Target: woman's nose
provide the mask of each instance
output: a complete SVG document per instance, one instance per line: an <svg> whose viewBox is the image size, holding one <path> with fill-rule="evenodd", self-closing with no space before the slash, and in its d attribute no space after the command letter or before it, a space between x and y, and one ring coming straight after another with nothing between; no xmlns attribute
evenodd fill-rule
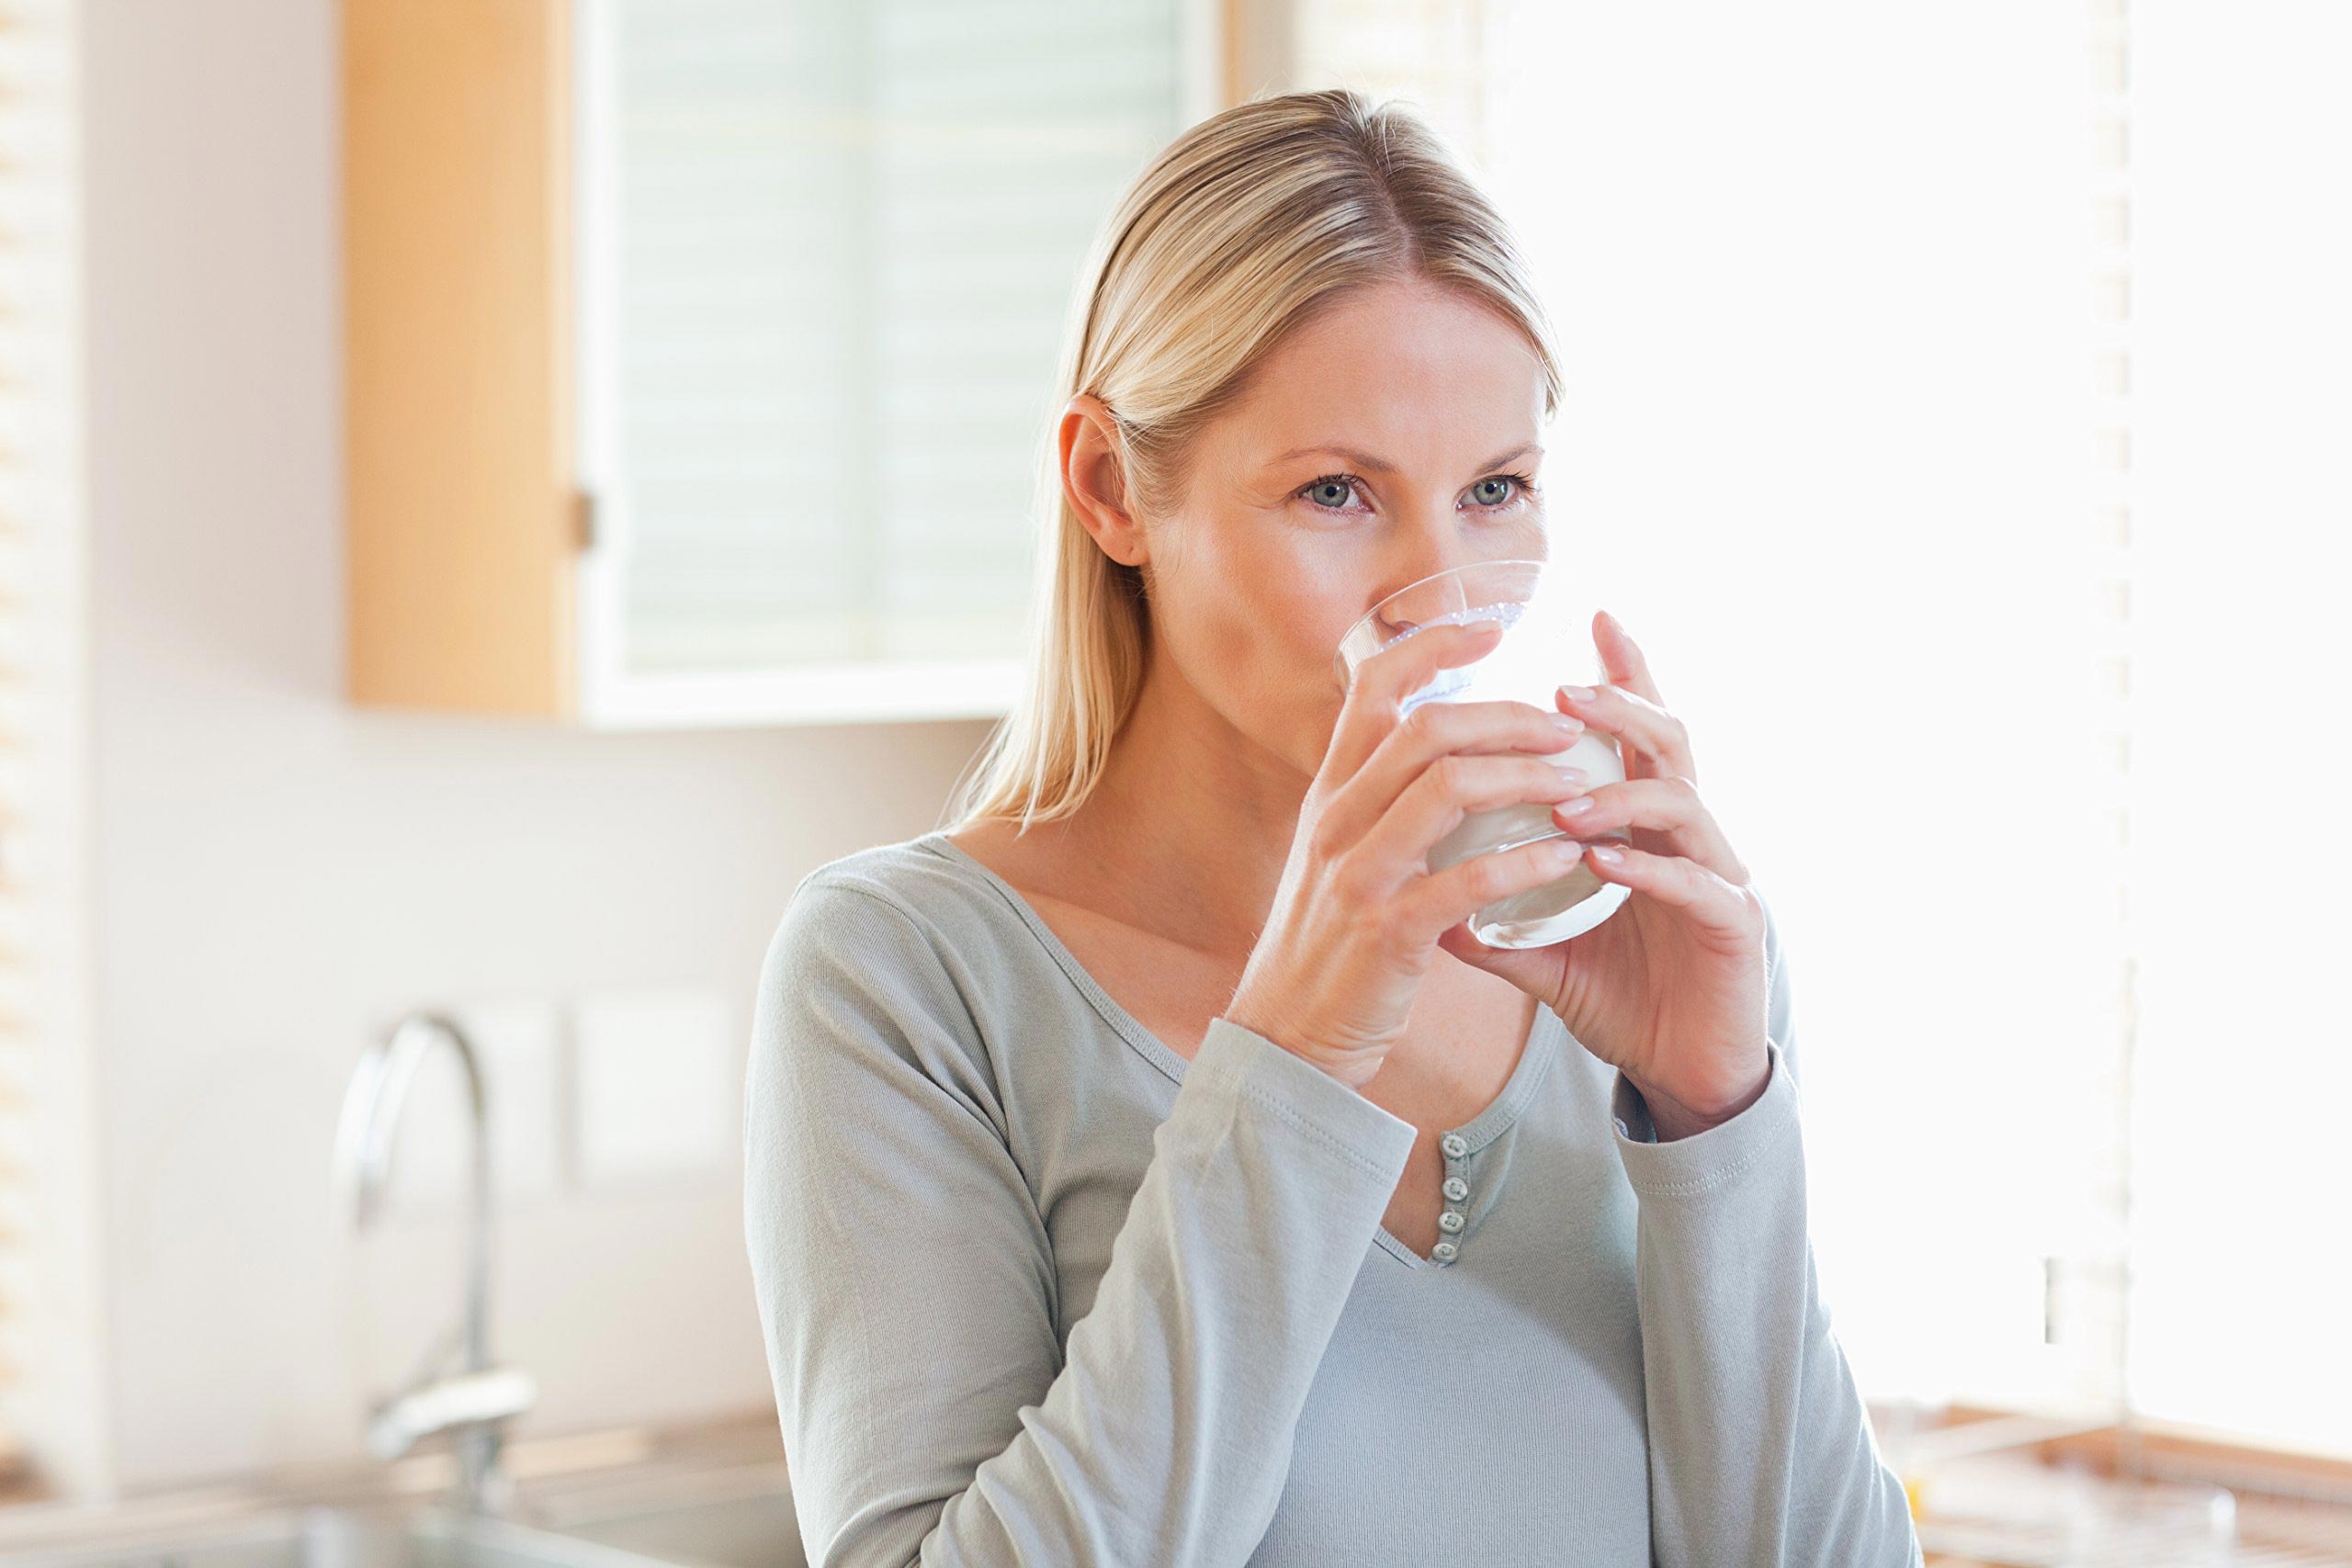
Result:
<svg viewBox="0 0 2352 1568"><path fill-rule="evenodd" d="M1385 599L1413 584L1484 558L1453 532L1446 537L1416 541L1416 547L1401 552L1384 565L1378 599Z"/></svg>
<svg viewBox="0 0 2352 1568"><path fill-rule="evenodd" d="M1475 558L1463 550L1422 551L1385 563L1369 604L1378 608L1383 639L1403 635L1423 622L1454 608L1439 584L1420 593L1407 592L1428 580L1461 566L1471 564Z"/></svg>
<svg viewBox="0 0 2352 1568"><path fill-rule="evenodd" d="M1376 607L1385 637L1393 637L1437 618L1456 616L1484 596L1485 602L1519 596L1523 575L1510 572L1470 579L1448 579L1445 574L1502 561L1539 560L1546 557L1539 523L1531 528L1469 524L1450 506L1439 505L1428 513L1393 513L1391 526L1380 541L1373 597L1366 601L1368 610Z"/></svg>

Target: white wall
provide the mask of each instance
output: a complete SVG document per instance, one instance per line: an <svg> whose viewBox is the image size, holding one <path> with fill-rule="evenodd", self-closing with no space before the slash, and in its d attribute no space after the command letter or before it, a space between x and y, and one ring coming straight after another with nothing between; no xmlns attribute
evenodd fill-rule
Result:
<svg viewBox="0 0 2352 1568"><path fill-rule="evenodd" d="M415 1222L356 1241L329 1208L330 1149L344 1082L359 1048L397 1010L454 995L512 993L564 1001L593 987L706 985L733 1000L743 1037L759 957L794 881L822 859L929 828L954 773L983 737L981 725L616 737L571 734L524 722L354 712L342 704L335 11L329 0L91 0L85 16L96 858L94 908L116 1482L125 1487L357 1451L365 1404L456 1307L455 1233ZM498 1348L540 1379L543 1403L526 1432L759 1407L769 1396L741 1244L732 1146L711 1179L599 1200L558 1196L523 1204L502 1222Z"/></svg>

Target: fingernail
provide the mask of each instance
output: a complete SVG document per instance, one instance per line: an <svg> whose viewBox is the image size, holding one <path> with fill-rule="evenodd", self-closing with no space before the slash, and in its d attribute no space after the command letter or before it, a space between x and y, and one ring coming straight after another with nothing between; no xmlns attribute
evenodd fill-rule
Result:
<svg viewBox="0 0 2352 1568"><path fill-rule="evenodd" d="M1589 809L1593 804L1593 797L1588 794L1571 799L1555 807L1557 814L1564 817L1577 815Z"/></svg>
<svg viewBox="0 0 2352 1568"><path fill-rule="evenodd" d="M1554 726L1573 735L1580 735L1585 728L1582 721L1569 715L1555 713L1548 716Z"/></svg>
<svg viewBox="0 0 2352 1568"><path fill-rule="evenodd" d="M1590 701L1596 694L1592 688L1576 685L1564 685L1559 688L1560 694L1572 701Z"/></svg>
<svg viewBox="0 0 2352 1568"><path fill-rule="evenodd" d="M1604 864L1614 865L1621 863L1623 858L1623 853L1620 850L1609 846L1595 844L1590 847L1590 852L1593 859Z"/></svg>

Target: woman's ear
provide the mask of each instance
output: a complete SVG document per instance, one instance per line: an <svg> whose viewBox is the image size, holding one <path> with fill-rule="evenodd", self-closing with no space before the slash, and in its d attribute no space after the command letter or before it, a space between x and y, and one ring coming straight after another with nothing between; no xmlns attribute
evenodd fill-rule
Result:
<svg viewBox="0 0 2352 1568"><path fill-rule="evenodd" d="M1078 394L1067 404L1058 428L1058 451L1063 491L1090 535L1111 559L1136 567L1148 557L1143 529L1129 506L1124 452L1115 423L1106 404L1091 395Z"/></svg>

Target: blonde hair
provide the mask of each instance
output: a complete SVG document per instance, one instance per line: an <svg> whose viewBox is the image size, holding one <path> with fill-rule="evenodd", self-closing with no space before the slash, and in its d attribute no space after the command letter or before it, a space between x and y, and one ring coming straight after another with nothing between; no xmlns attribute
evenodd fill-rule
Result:
<svg viewBox="0 0 2352 1568"><path fill-rule="evenodd" d="M1199 122L1160 152L1122 199L1088 259L1061 358L1061 399L1087 393L1106 404L1117 433L1128 502L1150 513L1174 500L1188 445L1286 333L1342 291L1374 281L1417 277L1462 288L1510 321L1527 338L1544 371L1547 415L1561 397L1558 354L1514 238L1498 212L1432 130L1411 110L1342 88L1262 97ZM1144 679L1150 628L1142 572L1101 550L1063 492L1050 433L1041 475L1044 529L1027 687L961 781L944 818L956 829L984 818L1049 821L1075 811L1093 787Z"/></svg>

